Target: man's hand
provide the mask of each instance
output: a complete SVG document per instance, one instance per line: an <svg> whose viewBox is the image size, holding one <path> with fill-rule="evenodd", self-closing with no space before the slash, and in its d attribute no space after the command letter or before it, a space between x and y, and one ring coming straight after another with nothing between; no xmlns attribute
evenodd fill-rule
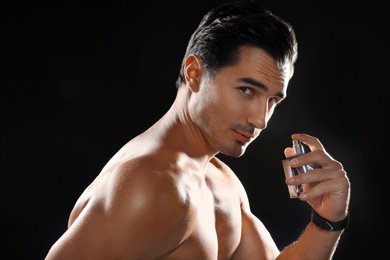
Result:
<svg viewBox="0 0 390 260"><path fill-rule="evenodd" d="M310 151L303 155L295 158L290 161L290 167L300 167L306 165L315 164L320 167L301 174L286 178L286 184L291 185L303 185L303 191L299 197L303 201L307 201L316 212L322 217L334 222L340 221L346 217L348 213L348 209L350 198L350 183L342 164L338 161L332 158L326 151L321 143L317 138L304 134L293 134L291 139L300 141L308 146ZM286 157L290 157L296 153L292 147L287 147L284 152Z"/></svg>

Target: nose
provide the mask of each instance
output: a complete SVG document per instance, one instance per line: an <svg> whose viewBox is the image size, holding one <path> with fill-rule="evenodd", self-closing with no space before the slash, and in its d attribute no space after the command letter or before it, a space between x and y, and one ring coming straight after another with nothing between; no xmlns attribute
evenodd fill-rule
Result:
<svg viewBox="0 0 390 260"><path fill-rule="evenodd" d="M250 110L250 111L249 115L247 119L248 123L252 124L255 128L262 130L266 128L267 127L267 123L269 119L270 115L269 110L267 104L267 102L262 102L259 104L253 105Z"/></svg>

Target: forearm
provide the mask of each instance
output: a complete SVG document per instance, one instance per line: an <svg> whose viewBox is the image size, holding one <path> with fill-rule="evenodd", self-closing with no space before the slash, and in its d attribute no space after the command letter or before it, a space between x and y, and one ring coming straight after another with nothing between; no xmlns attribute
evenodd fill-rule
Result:
<svg viewBox="0 0 390 260"><path fill-rule="evenodd" d="M298 240L292 244L286 247L277 258L278 260L283 259L287 259L291 260L296 259L308 259L325 260L331 259L336 249L338 242L343 231L330 231L324 230L320 228L311 222L310 222L305 230Z"/></svg>

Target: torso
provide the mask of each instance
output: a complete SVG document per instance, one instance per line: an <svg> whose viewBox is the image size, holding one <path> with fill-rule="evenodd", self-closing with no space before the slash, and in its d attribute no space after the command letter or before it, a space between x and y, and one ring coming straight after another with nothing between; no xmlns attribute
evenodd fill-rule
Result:
<svg viewBox="0 0 390 260"><path fill-rule="evenodd" d="M235 190L234 183L230 177L212 167L213 169L208 172L205 184L194 193L198 194L193 199L194 206L198 211L196 222L196 227L188 239L176 250L163 259L178 259L177 256L180 256L179 259L230 259L239 245L241 233L241 221L240 198ZM194 252L200 254L195 256Z"/></svg>
<svg viewBox="0 0 390 260"><path fill-rule="evenodd" d="M238 247L241 235L241 185L233 172L217 159L213 159L206 169L205 173L196 173L193 169L180 171L173 174L175 176L172 181L173 189L185 190L190 202L191 208L197 214L191 214L189 222L195 223L194 224L189 234L182 243L158 259L206 259L233 259L233 254ZM75 207L72 212L69 223L73 222L86 206L90 202L90 198L99 194L99 196L105 196L102 187L108 186L104 183L113 182L115 171L110 170L110 165L115 166L119 161L128 163L127 156L123 154L110 162L108 166L86 190L77 202ZM175 167L183 162L174 162ZM188 178L189 174L195 176L195 181L193 177ZM166 164L172 165L172 161Z"/></svg>

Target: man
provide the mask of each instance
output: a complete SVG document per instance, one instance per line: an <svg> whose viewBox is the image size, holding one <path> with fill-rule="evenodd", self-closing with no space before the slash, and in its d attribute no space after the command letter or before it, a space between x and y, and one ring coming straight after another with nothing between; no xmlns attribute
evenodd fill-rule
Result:
<svg viewBox="0 0 390 260"><path fill-rule="evenodd" d="M238 177L226 164L215 156L219 153L234 157L242 156L248 146L265 128L276 107L286 96L288 83L292 76L297 55L297 45L293 29L283 20L251 1L237 1L223 4L207 13L189 41L177 82L177 95L171 107L164 116L148 129L128 142L106 165L98 176L81 195L70 215L68 229L51 248L46 259L143 259L302 259L331 259L341 235L348 222L348 209L350 193L349 180L341 164L330 156L317 138L304 134L293 134L292 138L308 145L312 151L289 161L292 168L316 163L319 167L305 173L286 178L286 185L303 185L303 191L298 198L313 207L313 218L297 241L280 250L261 221L251 213L248 197ZM295 154L291 146L285 149L286 158Z"/></svg>

